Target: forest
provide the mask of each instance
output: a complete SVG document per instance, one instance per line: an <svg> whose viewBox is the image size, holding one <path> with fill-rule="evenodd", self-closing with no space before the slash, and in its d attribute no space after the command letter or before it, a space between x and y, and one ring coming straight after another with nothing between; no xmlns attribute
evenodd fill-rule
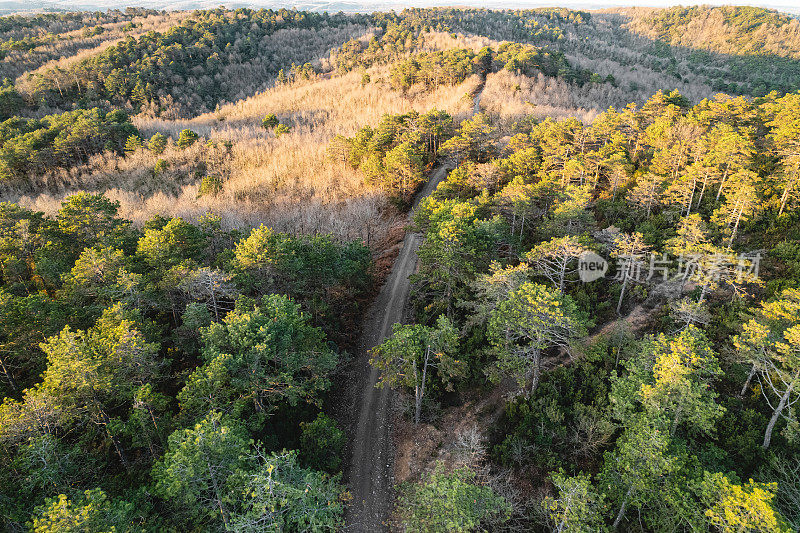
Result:
<svg viewBox="0 0 800 533"><path fill-rule="evenodd" d="M355 14L277 9L146 10L20 14L0 17L0 258L0 526L8 532L353 531L462 532L799 532L800 528L800 27L794 17L762 8L697 6L672 8L486 10L437 8Z"/></svg>

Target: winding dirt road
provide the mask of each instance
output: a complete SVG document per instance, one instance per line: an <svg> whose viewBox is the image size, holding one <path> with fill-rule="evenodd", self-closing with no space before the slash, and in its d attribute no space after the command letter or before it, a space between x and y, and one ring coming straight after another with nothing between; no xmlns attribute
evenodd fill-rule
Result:
<svg viewBox="0 0 800 533"><path fill-rule="evenodd" d="M352 435L349 466L347 470L347 477L353 498L346 514L346 531L373 533L388 530L389 509L392 498L392 475L394 455L391 432L391 390L387 387L378 389L379 372L369 364L369 351L391 334L393 324L406 321L406 309L411 287L409 277L415 271L417 262L417 250L423 238L419 233L409 233L405 236L401 250L386 281L368 313L359 345L356 375L368 376L361 388L354 386L353 407L356 411L355 424ZM446 166L438 166L416 198L413 207L417 207L421 199L431 194L447 174ZM482 85L474 99L473 115L478 112Z"/></svg>

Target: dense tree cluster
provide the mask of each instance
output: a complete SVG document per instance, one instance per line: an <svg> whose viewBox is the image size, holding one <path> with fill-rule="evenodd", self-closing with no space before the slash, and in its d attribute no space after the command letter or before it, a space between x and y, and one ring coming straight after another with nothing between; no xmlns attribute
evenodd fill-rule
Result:
<svg viewBox="0 0 800 533"><path fill-rule="evenodd" d="M396 387L414 393L424 421L452 389L464 391L488 383L513 383L517 393L489 433L487 469L509 469L535 487L549 480L554 490L537 513L516 502L514 518L567 531L613 527L649 531L687 529L789 531L798 526L796 469L798 360L798 280L791 270L797 259L783 251L800 240L792 158L798 94L754 100L718 96L693 107L678 93L657 94L642 106L608 111L588 126L574 120L519 121L512 128L517 133L503 141L497 124L480 115L465 123L439 151L458 154L459 165L415 213L415 225L425 235L414 280L417 326L397 326L393 337L376 350L376 361ZM610 261L608 277L593 283L577 283L579 260L587 252L599 253ZM434 522L408 499L404 509L412 531ZM633 332L618 315L632 311L648 316ZM460 333L442 348L435 343L444 325ZM432 491L427 479L410 491ZM423 328L414 334L419 346L405 340L413 328ZM482 151L468 142L479 137ZM602 325L599 335L586 332Z"/></svg>
<svg viewBox="0 0 800 533"><path fill-rule="evenodd" d="M27 15L14 15L0 18L0 80L7 77L13 80L26 71L38 68L46 63L117 38L135 29L159 24L169 19L171 15L164 12L139 8L126 8L125 11L111 9L105 12L80 12L42 13Z"/></svg>
<svg viewBox="0 0 800 533"><path fill-rule="evenodd" d="M213 108L218 102L235 97L238 85L219 82L238 65L249 64L250 76L263 83L287 65L276 63L270 56L275 53L267 37L284 28L322 29L344 26L358 22L354 17L283 10L278 11L241 9L234 11L218 10L198 11L195 18L188 19L164 32L150 32L138 38L130 37L100 53L64 68L57 67L30 75L22 81L25 96L32 105L63 107L75 103L84 106L106 101L116 105L130 105L137 109L147 108L159 113L167 102L180 108L179 113L200 112Z"/></svg>
<svg viewBox="0 0 800 533"><path fill-rule="evenodd" d="M54 167L69 167L85 161L92 155L105 150L121 153L129 137L138 135L127 114L119 110L107 112L95 108L45 116L40 119L27 119L15 117L0 123L0 181L25 181L29 174L41 174Z"/></svg>
<svg viewBox="0 0 800 533"><path fill-rule="evenodd" d="M790 16L766 9L746 6L692 6L666 9L639 15L631 23L634 30L658 39L655 43L654 53L675 62L675 55L687 56L690 70L706 74L714 80L714 90L749 93L761 96L773 90L784 92L796 91L800 86L800 22Z"/></svg>
<svg viewBox="0 0 800 533"><path fill-rule="evenodd" d="M454 134L453 118L445 112L433 110L421 115L416 112L398 115L385 115L379 125L374 128L365 125L352 139L338 136L330 143L328 154L334 159L345 162L354 168L360 169L364 174L367 181L378 184L398 200L402 202L408 201L415 190L426 179L424 172L434 162L439 146Z"/></svg>
<svg viewBox="0 0 800 533"><path fill-rule="evenodd" d="M422 84L427 89L435 88L441 85L456 85L463 82L467 77L475 72L476 54L470 50L462 49L451 49L446 51L428 52L423 52L412 56L405 60L395 63L392 68L391 79L393 87L404 91L417 84Z"/></svg>
<svg viewBox="0 0 800 533"><path fill-rule="evenodd" d="M410 9L388 22L384 19L379 21L385 29L380 36L374 36L367 42L357 39L347 42L337 51L336 58L338 69L343 72L382 63L395 62L392 69L392 83L394 87L405 90L419 82L429 88L444 84L456 85L472 73L484 75L489 71L503 69L534 77L539 71L551 77L560 76L568 81L583 84L594 76L591 71L570 66L562 52L523 43L530 40L538 40L539 34L527 35L523 32L514 33L514 39L522 42L503 42L496 51L486 47L477 53L468 49L453 49L432 52L424 51L418 52L424 43L424 31L450 31L449 23L455 24L457 28L479 34L487 34L486 27L461 28L462 18L468 14L486 23L496 17L515 22L526 20L523 15L509 15L505 12L496 12L480 10L428 10ZM605 81L596 73L593 81ZM579 23L581 18L569 20ZM534 11L536 18L540 15L539 11ZM410 52L410 57L403 59Z"/></svg>
<svg viewBox="0 0 800 533"><path fill-rule="evenodd" d="M644 21L661 39L674 44L689 44L714 51L744 55L774 53L796 58L800 52L800 25L796 19L773 10L747 6L725 6L718 8L707 6L691 6L689 7L677 7L657 11L648 16ZM694 42L696 36L687 31L690 25L697 25L697 20L710 19L708 23L719 24L719 34L712 40L706 40L702 43ZM778 32L779 36L771 37L777 42L782 43L780 49L773 50L771 44L761 39L764 34Z"/></svg>
<svg viewBox="0 0 800 533"><path fill-rule="evenodd" d="M511 43L503 43L495 51L487 46L477 53L467 49L450 49L445 51L423 52L411 56L394 64L391 73L391 82L393 87L405 91L417 84L421 84L427 89L435 88L441 85L456 85L464 81L469 75L476 74L483 76L490 72L502 69L534 78L539 72L550 77L559 77L564 80L582 85L589 81L601 83L606 81L613 82L613 77L604 78L588 70L571 68L562 52L553 52L527 44Z"/></svg>
<svg viewBox="0 0 800 533"><path fill-rule="evenodd" d="M159 530L192 527L208 530L251 531L263 526L280 530L320 530L341 524L343 505L337 474L341 464L319 454L324 450L336 457L345 443L335 421L318 413L341 355L331 338L346 343L347 319L357 314L358 299L369 287L370 253L361 243L338 243L327 237L294 237L262 227L247 234L221 229L218 218L206 217L196 226L179 218L151 220L140 230L117 216L118 205L101 196L84 193L67 198L55 219L6 203L0 204L0 360L4 401L0 407L0 477L3 481L2 513L5 528L15 530L30 521L34 531L63 531L67 524L85 530Z"/></svg>
<svg viewBox="0 0 800 533"><path fill-rule="evenodd" d="M410 25L428 30L482 34L501 28L507 33L506 39L521 42L557 42L565 38L563 26L569 24L578 25L588 23L592 17L588 12L571 10L563 8L544 8L525 10L499 10L443 8L431 9L414 8L404 10L399 16Z"/></svg>

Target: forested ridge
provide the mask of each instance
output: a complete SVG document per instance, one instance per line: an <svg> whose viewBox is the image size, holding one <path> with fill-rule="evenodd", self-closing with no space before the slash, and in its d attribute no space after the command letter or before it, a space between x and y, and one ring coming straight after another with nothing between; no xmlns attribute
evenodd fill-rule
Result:
<svg viewBox="0 0 800 533"><path fill-rule="evenodd" d="M0 213L0 515L6 531L361 531L352 513L357 482L348 468L358 452L377 453L368 441L354 447L362 398L351 399L376 368L379 391L392 390L385 417L393 456L382 461L393 484L381 522L391 531L744 531L787 532L800 530L800 81L795 18L760 8L702 6L661 10L498 10L438 8L354 15L250 8L167 12L140 10L0 16ZM412 274L391 322L378 295L398 257ZM387 337L362 347L367 320L384 321Z"/></svg>

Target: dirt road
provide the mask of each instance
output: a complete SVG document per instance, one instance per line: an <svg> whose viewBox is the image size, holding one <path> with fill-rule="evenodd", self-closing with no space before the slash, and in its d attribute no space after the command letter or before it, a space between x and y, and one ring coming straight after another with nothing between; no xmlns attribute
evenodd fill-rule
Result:
<svg viewBox="0 0 800 533"><path fill-rule="evenodd" d="M371 533L386 530L384 523L388 515L392 483L391 474L394 451L391 444L390 419L391 390L387 387L379 389L375 387L380 374L366 360L368 376L360 395L359 413L352 448L352 458L348 474L353 501L348 511L348 531L367 532ZM359 349L360 357L366 358L370 349L379 344L392 333L392 324L405 321L405 310L410 291L409 276L416 270L417 250L422 237L417 233L408 233L390 274L368 314ZM446 175L446 168L438 167L419 197L427 196Z"/></svg>
<svg viewBox="0 0 800 533"><path fill-rule="evenodd" d="M411 288L408 277L416 270L417 253L422 237L419 233L408 233L405 237L401 250L385 283L367 315L359 347L357 375L368 376L361 388L354 386L358 394L353 396L354 407L357 413L354 431L352 435L351 454L347 476L353 499L346 514L347 531L373 533L386 530L392 491L392 465L394 458L391 433L391 391L388 387L377 389L379 371L368 364L369 350L380 343L391 334L393 324L406 321L405 311ZM446 175L447 169L443 166L438 166L414 202L415 209L421 199L431 194ZM480 91L475 98L473 113L479 110Z"/></svg>

